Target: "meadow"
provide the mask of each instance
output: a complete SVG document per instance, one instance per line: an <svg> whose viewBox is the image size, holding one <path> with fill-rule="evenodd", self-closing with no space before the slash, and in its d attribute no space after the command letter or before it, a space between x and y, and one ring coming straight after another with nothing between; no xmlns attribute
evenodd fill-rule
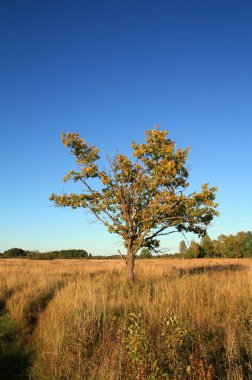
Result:
<svg viewBox="0 0 252 380"><path fill-rule="evenodd" d="M45 261L22 259L0 259L0 379L65 380L80 380L127 379L131 380L180 379L210 380L215 379L252 379L252 350L251 346L252 312L252 261L248 259L166 259L136 260L136 281L133 285L127 282L125 274L125 263L121 260L59 260Z"/></svg>

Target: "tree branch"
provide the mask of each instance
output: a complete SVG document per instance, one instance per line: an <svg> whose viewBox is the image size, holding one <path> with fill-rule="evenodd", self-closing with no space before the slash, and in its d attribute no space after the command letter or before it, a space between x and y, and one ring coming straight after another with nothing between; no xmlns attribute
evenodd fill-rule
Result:
<svg viewBox="0 0 252 380"><path fill-rule="evenodd" d="M116 220L108 211L103 208L101 208L98 210L104 213L104 214L108 216L117 227L118 229L123 230L123 226L119 224ZM100 193L94 190L89 186L85 180L81 179L81 181L87 188L93 196L93 197L97 196L98 193L101 197L101 195ZM94 210L90 208L92 207L89 205L90 210L94 213ZM102 221L105 225L110 226L112 226L107 223L107 224L104 223L106 222ZM100 220L97 216L97 213L94 215Z"/></svg>

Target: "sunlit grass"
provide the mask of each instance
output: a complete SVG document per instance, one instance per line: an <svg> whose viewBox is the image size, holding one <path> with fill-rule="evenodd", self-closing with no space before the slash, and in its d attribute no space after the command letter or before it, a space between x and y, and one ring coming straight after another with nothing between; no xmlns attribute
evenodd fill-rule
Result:
<svg viewBox="0 0 252 380"><path fill-rule="evenodd" d="M150 379L238 379L251 378L251 289L252 281L250 260L221 259L217 260L139 260L136 264L136 284L127 284L124 261L115 260L69 260L37 261L23 260L0 260L0 298L3 310L13 322L31 355L31 363L29 371L31 379Z"/></svg>

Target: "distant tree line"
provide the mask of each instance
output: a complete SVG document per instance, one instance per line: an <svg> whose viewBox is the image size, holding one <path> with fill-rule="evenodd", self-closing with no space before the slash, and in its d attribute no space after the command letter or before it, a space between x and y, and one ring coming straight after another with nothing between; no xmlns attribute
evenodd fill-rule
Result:
<svg viewBox="0 0 252 380"><path fill-rule="evenodd" d="M20 248L12 248L0 254L0 258L25 258L42 260L65 259L78 258L102 260L107 259L125 259L125 257L119 254L109 255L103 256L105 255L92 255L90 252L89 254L84 250L77 249L54 251L44 252L24 250ZM140 253L136 258L139 259L162 258L179 258L181 255L177 253L175 254L167 254L161 255L155 254L155 257L149 248L143 248Z"/></svg>
<svg viewBox="0 0 252 380"><path fill-rule="evenodd" d="M207 235L201 239L202 240L198 243L193 240L190 243L188 248L184 240L180 242L179 249L179 253L181 257L188 258L215 258L219 257L226 258L239 258L252 257L252 232L251 231L247 232L239 232L235 235L219 235L217 239L213 240Z"/></svg>
<svg viewBox="0 0 252 380"><path fill-rule="evenodd" d="M213 240L207 235L198 243L193 240L187 245L184 240L181 241L179 247L179 252L174 254L157 254L153 255L151 249L146 247L142 249L140 253L136 258L139 259L162 258L216 258L220 257L225 258L241 258L252 257L252 231L247 232L239 232L235 235L219 235L217 239ZM80 249L57 250L42 253L38 251L30 251L19 248L12 248L0 254L0 257L5 258L13 258L17 257L21 258L40 259L44 259L48 260L53 259L69 259L73 258L92 259L120 259L123 257L118 254L108 256L88 254L86 250Z"/></svg>
<svg viewBox="0 0 252 380"><path fill-rule="evenodd" d="M85 250L79 249L72 249L64 250L52 251L41 253L38 251L32 251L24 250L20 248L12 248L2 253L1 257L10 258L20 258L25 257L23 258L38 259L44 259L48 260L57 259L61 259L82 258L87 258L85 259L92 257L92 255L87 253Z"/></svg>

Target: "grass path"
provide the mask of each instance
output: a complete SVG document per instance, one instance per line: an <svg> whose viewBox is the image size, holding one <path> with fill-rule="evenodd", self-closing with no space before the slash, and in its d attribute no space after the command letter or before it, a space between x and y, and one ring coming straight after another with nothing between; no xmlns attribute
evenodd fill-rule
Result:
<svg viewBox="0 0 252 380"><path fill-rule="evenodd" d="M3 309L0 316L0 368L1 380L10 380L19 379L23 380L28 379L28 370L30 362L30 357L29 353L23 344L21 336L18 330L15 326L9 314Z"/></svg>
<svg viewBox="0 0 252 380"><path fill-rule="evenodd" d="M25 380L29 379L29 370L32 360L33 353L30 347L30 340L37 323L38 318L45 310L49 303L53 298L55 294L70 282L69 278L66 280L62 279L47 288L37 292L36 297L26 304L24 308L23 318L24 318L22 327L18 325L18 321L14 321L10 312L8 309L8 303L13 295L21 293L24 291L25 287L17 288L15 293L11 291L7 291L0 299L0 380L12 380L16 379Z"/></svg>

